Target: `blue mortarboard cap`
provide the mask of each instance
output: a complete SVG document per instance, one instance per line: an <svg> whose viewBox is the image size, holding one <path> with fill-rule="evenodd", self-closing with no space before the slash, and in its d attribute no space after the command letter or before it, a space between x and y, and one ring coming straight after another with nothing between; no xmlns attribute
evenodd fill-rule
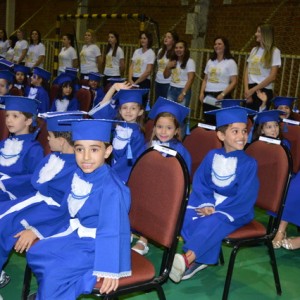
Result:
<svg viewBox="0 0 300 300"><path fill-rule="evenodd" d="M88 78L89 76L89 80L93 80L99 82L104 75L100 74L101 73L92 72L90 74L89 72Z"/></svg>
<svg viewBox="0 0 300 300"><path fill-rule="evenodd" d="M2 99L4 100L5 106L5 110L18 111L26 113L30 113L34 115L37 115L39 102L38 100L20 96L3 96Z"/></svg>
<svg viewBox="0 0 300 300"><path fill-rule="evenodd" d="M284 111L278 110L267 110L265 111L264 111L257 113L255 121L255 123L260 124L268 122L274 121L278 122L281 121L280 115L284 115L285 113Z"/></svg>
<svg viewBox="0 0 300 300"><path fill-rule="evenodd" d="M0 70L7 70L12 71L14 66L14 63L3 58L3 59L0 60Z"/></svg>
<svg viewBox="0 0 300 300"><path fill-rule="evenodd" d="M294 97L290 97L278 96L274 98L273 97L272 101L274 104L274 105L276 108L281 105L285 105L291 107L293 106L293 103L296 98Z"/></svg>
<svg viewBox="0 0 300 300"><path fill-rule="evenodd" d="M159 97L153 106L148 115L150 119L155 119L158 114L166 112L172 114L177 120L180 124L182 124L184 120L189 113L190 109L178 103L168 99L161 97Z"/></svg>
<svg viewBox="0 0 300 300"><path fill-rule="evenodd" d="M44 69L39 67L34 67L33 70L33 74L37 75L44 79L44 80L49 81L51 77L51 73Z"/></svg>
<svg viewBox="0 0 300 300"><path fill-rule="evenodd" d="M54 84L61 85L66 82L72 82L73 80L74 79L70 76L64 73L62 73L54 79L52 83Z"/></svg>
<svg viewBox="0 0 300 300"><path fill-rule="evenodd" d="M111 77L106 80L110 82L113 84L114 83L125 82L126 80L126 78L116 77Z"/></svg>
<svg viewBox="0 0 300 300"><path fill-rule="evenodd" d="M133 102L137 103L141 105L142 105L143 101L143 100L142 96L150 91L148 90L150 89L121 89L120 91L113 96L113 99L119 100L119 105L122 105L126 103Z"/></svg>
<svg viewBox="0 0 300 300"><path fill-rule="evenodd" d="M256 111L239 106L235 106L231 107L223 108L219 109L205 112L207 114L215 115L216 117L216 126L218 129L218 127L234 123L246 123L247 125L247 119L248 115L257 113Z"/></svg>
<svg viewBox="0 0 300 300"><path fill-rule="evenodd" d="M71 123L62 123L57 121L59 121L69 119L71 118L75 120L80 119L82 119L84 114L86 114L85 112L79 111L69 111L65 112L50 112L38 114L38 118L39 117L46 119L47 125L47 129L48 131L59 132L70 132L71 130Z"/></svg>
<svg viewBox="0 0 300 300"><path fill-rule="evenodd" d="M4 79L8 81L9 83L13 83L14 79L14 74L11 72L7 70L3 70L1 71L0 72L0 79Z"/></svg>
<svg viewBox="0 0 300 300"><path fill-rule="evenodd" d="M67 75L72 77L73 79L77 77L78 73L78 69L77 68L67 67L66 68L64 73Z"/></svg>
<svg viewBox="0 0 300 300"><path fill-rule="evenodd" d="M244 104L247 101L243 99L224 99L221 101L217 101L221 103L221 107L224 108L236 106L240 106Z"/></svg>
<svg viewBox="0 0 300 300"><path fill-rule="evenodd" d="M26 75L28 75L31 71L32 70L28 67L23 65L14 65L14 70L15 74L17 72L21 72L25 74Z"/></svg>

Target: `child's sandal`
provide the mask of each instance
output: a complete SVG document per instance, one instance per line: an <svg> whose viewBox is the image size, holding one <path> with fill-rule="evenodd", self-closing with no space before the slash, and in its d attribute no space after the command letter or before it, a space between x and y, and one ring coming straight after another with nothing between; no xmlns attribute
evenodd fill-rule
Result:
<svg viewBox="0 0 300 300"><path fill-rule="evenodd" d="M282 247L282 243L285 238L286 240L286 232L284 231L278 230L276 236L279 234L280 234L282 238L280 239L275 240L275 238L273 239L272 244L274 249L278 249Z"/></svg>
<svg viewBox="0 0 300 300"><path fill-rule="evenodd" d="M133 250L141 255L146 255L148 253L149 249L148 245L143 241L142 240L138 240L136 243L136 245L132 247L132 251ZM138 244L140 244L144 246L144 248L142 249L138 249L134 247Z"/></svg>

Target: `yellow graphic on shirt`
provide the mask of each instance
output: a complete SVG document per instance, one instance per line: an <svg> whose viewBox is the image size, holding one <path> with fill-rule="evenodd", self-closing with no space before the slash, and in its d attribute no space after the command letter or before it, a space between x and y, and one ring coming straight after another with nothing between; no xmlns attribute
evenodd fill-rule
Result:
<svg viewBox="0 0 300 300"><path fill-rule="evenodd" d="M106 60L105 67L110 68L112 68L113 67L112 62L112 56L111 55L107 55L106 58Z"/></svg>
<svg viewBox="0 0 300 300"><path fill-rule="evenodd" d="M86 64L87 63L86 58L86 51L84 50L83 49L80 53L80 58L81 64Z"/></svg>
<svg viewBox="0 0 300 300"><path fill-rule="evenodd" d="M26 58L26 62L29 63L33 63L34 61L34 54L35 53L31 52L27 54Z"/></svg>
<svg viewBox="0 0 300 300"><path fill-rule="evenodd" d="M212 67L210 70L208 81L212 83L219 83L218 73L220 73L220 70L216 67Z"/></svg>
<svg viewBox="0 0 300 300"><path fill-rule="evenodd" d="M176 69L172 69L171 81L174 83L180 83L180 72L181 74L180 68L174 68Z"/></svg>
<svg viewBox="0 0 300 300"><path fill-rule="evenodd" d="M159 59L158 62L158 71L160 72L164 72L166 65L166 61L162 58L163 59Z"/></svg>
<svg viewBox="0 0 300 300"><path fill-rule="evenodd" d="M248 73L254 75L261 75L260 64L261 66L261 57L254 55L252 56L251 56L249 61L248 68Z"/></svg>
<svg viewBox="0 0 300 300"><path fill-rule="evenodd" d="M59 67L62 67L63 66L62 55L63 54L59 54L58 58L59 62Z"/></svg>
<svg viewBox="0 0 300 300"><path fill-rule="evenodd" d="M137 58L134 64L133 72L136 73L141 73L142 68L143 60L142 58Z"/></svg>

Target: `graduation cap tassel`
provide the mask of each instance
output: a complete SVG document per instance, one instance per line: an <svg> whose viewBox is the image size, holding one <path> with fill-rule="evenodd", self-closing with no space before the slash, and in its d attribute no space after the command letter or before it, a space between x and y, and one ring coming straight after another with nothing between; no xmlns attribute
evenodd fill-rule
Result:
<svg viewBox="0 0 300 300"><path fill-rule="evenodd" d="M150 111L151 107L150 109L150 99L148 99L147 102L145 111Z"/></svg>
<svg viewBox="0 0 300 300"><path fill-rule="evenodd" d="M190 118L188 118L186 126L186 135L190 135Z"/></svg>
<svg viewBox="0 0 300 300"><path fill-rule="evenodd" d="M286 122L284 122L283 131L285 133L289 132L288 131L288 126Z"/></svg>
<svg viewBox="0 0 300 300"><path fill-rule="evenodd" d="M254 125L253 125L250 130L249 135L248 133L248 138L247 143L249 143L249 145L252 141L253 133L254 129Z"/></svg>
<svg viewBox="0 0 300 300"><path fill-rule="evenodd" d="M128 160L132 160L133 158L132 151L130 143L128 143L127 152L127 158Z"/></svg>

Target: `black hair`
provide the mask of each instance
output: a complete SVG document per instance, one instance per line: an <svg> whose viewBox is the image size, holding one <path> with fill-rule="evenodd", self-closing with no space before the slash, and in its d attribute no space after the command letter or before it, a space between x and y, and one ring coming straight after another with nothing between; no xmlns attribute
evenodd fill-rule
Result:
<svg viewBox="0 0 300 300"><path fill-rule="evenodd" d="M38 36L38 44L41 43L41 35L40 31L39 31L35 29L31 31L30 34L30 44L33 44L33 41L31 36L34 31L37 32Z"/></svg>
<svg viewBox="0 0 300 300"><path fill-rule="evenodd" d="M224 44L224 51L223 58L226 59L233 59L233 57L230 51L230 47L228 39L222 36L219 36L214 39L214 44L219 38ZM210 60L216 60L217 58L217 54L214 50L210 58L212 59Z"/></svg>

